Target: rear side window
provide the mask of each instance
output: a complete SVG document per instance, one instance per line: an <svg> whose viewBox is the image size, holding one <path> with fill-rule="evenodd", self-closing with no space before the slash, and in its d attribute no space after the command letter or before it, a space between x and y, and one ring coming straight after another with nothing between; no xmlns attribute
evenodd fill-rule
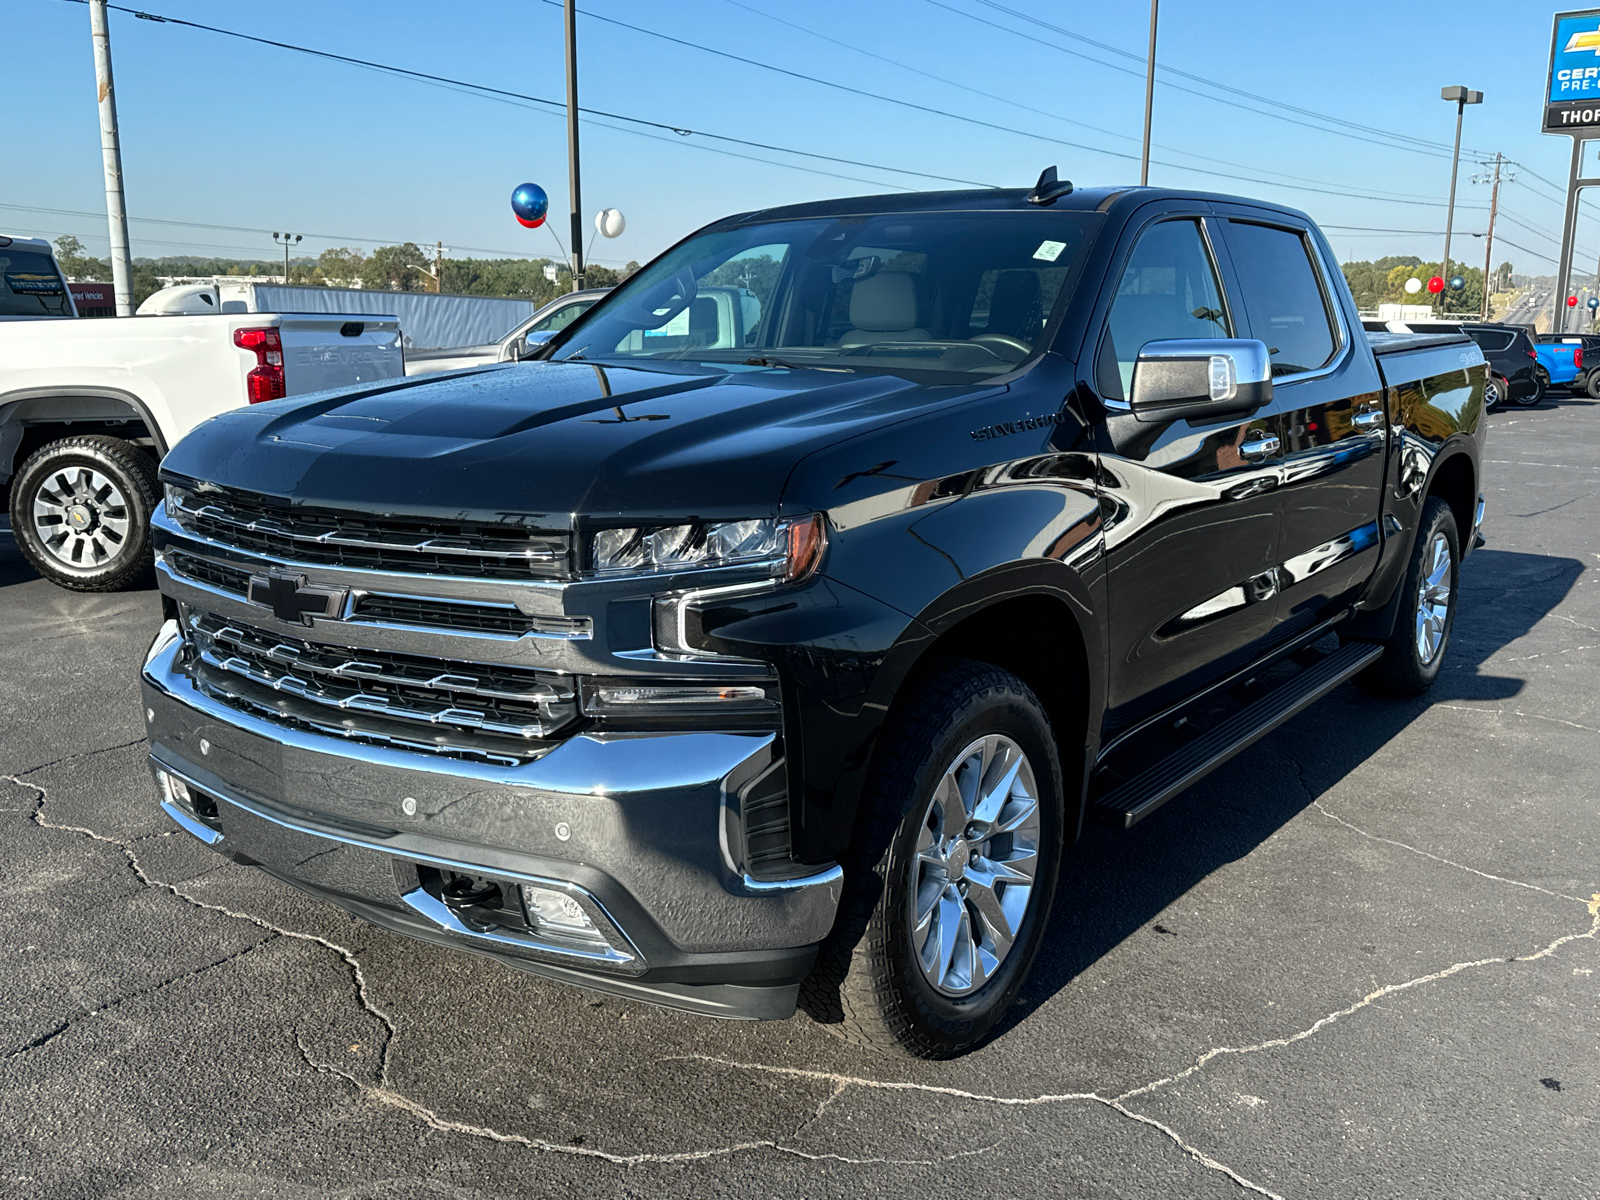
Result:
<svg viewBox="0 0 1600 1200"><path fill-rule="evenodd" d="M1330 361L1337 347L1325 294L1301 232L1233 220L1229 226L1228 242L1253 335L1269 345L1274 375L1289 375L1318 369Z"/></svg>
<svg viewBox="0 0 1600 1200"><path fill-rule="evenodd" d="M13 246L0 249L0 316L73 316L65 285L50 255L32 250L23 250Z"/></svg>
<svg viewBox="0 0 1600 1200"><path fill-rule="evenodd" d="M1500 352L1510 349L1514 335L1504 331L1480 330L1478 331L1469 331L1469 336L1473 338L1484 352Z"/></svg>

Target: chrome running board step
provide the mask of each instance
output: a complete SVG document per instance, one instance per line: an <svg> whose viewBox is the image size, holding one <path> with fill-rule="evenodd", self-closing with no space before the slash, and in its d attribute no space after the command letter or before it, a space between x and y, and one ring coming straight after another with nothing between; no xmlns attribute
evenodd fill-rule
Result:
<svg viewBox="0 0 1600 1200"><path fill-rule="evenodd" d="M1384 649L1375 645L1351 643L1330 654L1187 745L1164 758L1134 778L1118 786L1091 804L1091 818L1098 824L1119 828L1130 827L1259 739L1268 734L1380 657Z"/></svg>

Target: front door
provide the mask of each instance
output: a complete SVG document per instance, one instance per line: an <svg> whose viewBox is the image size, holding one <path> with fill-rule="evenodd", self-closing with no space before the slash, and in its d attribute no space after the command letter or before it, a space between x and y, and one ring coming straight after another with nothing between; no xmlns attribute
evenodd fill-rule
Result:
<svg viewBox="0 0 1600 1200"><path fill-rule="evenodd" d="M1153 424L1137 420L1126 406L1135 361L1146 342L1172 339L1241 336L1213 245L1213 221L1197 216L1164 216L1139 230L1106 311L1095 360L1093 386L1107 414L1100 433L1109 630L1108 737L1126 729L1253 657L1272 629L1279 518L1276 493L1281 463L1270 418L1202 424L1181 420Z"/></svg>
<svg viewBox="0 0 1600 1200"><path fill-rule="evenodd" d="M1387 430L1381 383L1370 354L1355 352L1352 329L1361 329L1342 310L1314 232L1273 219L1271 223L1232 215L1222 225L1237 286L1237 311L1250 336L1265 342L1271 352L1274 387L1273 404L1257 416L1270 420L1283 445L1282 482L1278 492L1282 516L1276 635L1287 639L1312 627L1329 613L1344 605L1371 575L1381 550L1380 517Z"/></svg>

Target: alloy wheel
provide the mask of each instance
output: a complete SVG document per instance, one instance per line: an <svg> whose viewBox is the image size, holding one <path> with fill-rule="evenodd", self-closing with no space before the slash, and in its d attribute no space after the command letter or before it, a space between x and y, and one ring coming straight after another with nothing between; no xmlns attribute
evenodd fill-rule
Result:
<svg viewBox="0 0 1600 1200"><path fill-rule="evenodd" d="M125 496L112 479L94 468L78 466L55 471L42 482L33 496L32 519L39 541L46 553L68 568L84 570L101 567L117 555L128 539L131 516Z"/></svg>
<svg viewBox="0 0 1600 1200"><path fill-rule="evenodd" d="M1424 666L1431 664L1440 653L1446 636L1451 588L1451 554L1448 541L1442 532L1435 532L1428 547L1423 576L1419 583L1415 633L1418 656Z"/></svg>
<svg viewBox="0 0 1600 1200"><path fill-rule="evenodd" d="M1004 735L989 735L971 743L945 769L923 817L911 870L910 934L913 953L927 981L941 996L962 997L979 989L1002 967L1018 937L1032 901L1041 828L1037 781L1027 756L1016 742Z"/></svg>

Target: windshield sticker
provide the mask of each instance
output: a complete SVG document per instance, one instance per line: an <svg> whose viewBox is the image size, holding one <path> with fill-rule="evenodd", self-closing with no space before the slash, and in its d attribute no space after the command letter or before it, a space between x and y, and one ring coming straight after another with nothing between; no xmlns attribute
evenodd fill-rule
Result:
<svg viewBox="0 0 1600 1200"><path fill-rule="evenodd" d="M27 272L6 272L4 276L7 285L14 294L61 296L63 289L58 276Z"/></svg>
<svg viewBox="0 0 1600 1200"><path fill-rule="evenodd" d="M1066 243L1052 240L1044 240L1032 256L1036 260L1054 262L1066 248Z"/></svg>

